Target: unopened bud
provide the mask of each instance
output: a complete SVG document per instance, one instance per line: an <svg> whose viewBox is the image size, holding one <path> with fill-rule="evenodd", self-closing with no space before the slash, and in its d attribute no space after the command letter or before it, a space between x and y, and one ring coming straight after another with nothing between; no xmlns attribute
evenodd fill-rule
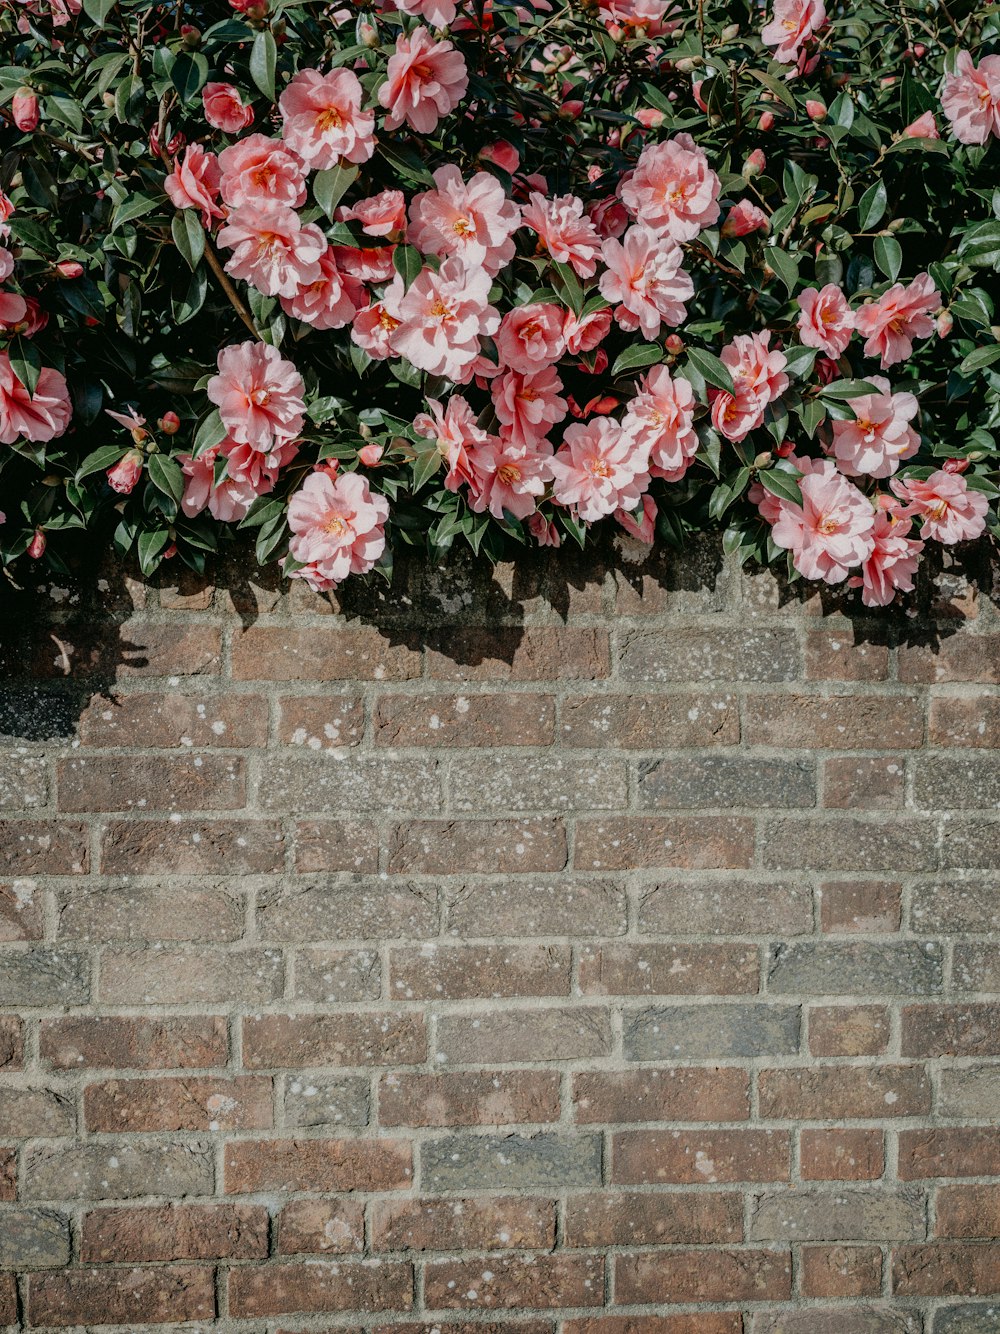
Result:
<svg viewBox="0 0 1000 1334"><path fill-rule="evenodd" d="M685 345L683 339L677 334L670 334L665 341L665 346L668 353L673 357L677 357L683 352Z"/></svg>
<svg viewBox="0 0 1000 1334"><path fill-rule="evenodd" d="M358 27L357 34L361 44L370 49L376 47L379 43L379 38L377 30L374 25L366 22L361 22Z"/></svg>
<svg viewBox="0 0 1000 1334"><path fill-rule="evenodd" d="M758 454L753 461L753 467L758 470L768 468L773 461L773 454L769 451L765 451Z"/></svg>
<svg viewBox="0 0 1000 1334"><path fill-rule="evenodd" d="M180 427L180 418L174 411L167 411L158 421L159 429L166 435L171 436L177 433Z"/></svg>
<svg viewBox="0 0 1000 1334"><path fill-rule="evenodd" d="M40 119L38 98L34 91L26 86L22 86L15 92L11 106L13 119L17 128L23 132L33 132L37 127Z"/></svg>
<svg viewBox="0 0 1000 1334"><path fill-rule="evenodd" d="M720 38L723 43L733 42L739 36L740 30L740 24L734 23L725 27L720 34Z"/></svg>
<svg viewBox="0 0 1000 1334"><path fill-rule="evenodd" d="M748 156L743 165L742 174L744 180L749 180L763 172L766 166L766 158L763 152L759 149L755 149Z"/></svg>
<svg viewBox="0 0 1000 1334"><path fill-rule="evenodd" d="M947 338L952 331L954 323L954 319L950 311L942 310L936 317L935 322L937 334L939 338Z"/></svg>
<svg viewBox="0 0 1000 1334"><path fill-rule="evenodd" d="M762 132L768 132L773 126L775 122L775 117L773 112L766 110L761 115L758 122L758 129Z"/></svg>
<svg viewBox="0 0 1000 1334"><path fill-rule="evenodd" d="M27 548L27 555L32 559L38 559L44 554L46 547L46 536L42 529L37 528Z"/></svg>
<svg viewBox="0 0 1000 1334"><path fill-rule="evenodd" d="M961 474L965 472L973 461L971 457L962 458L956 457L945 460L942 466L943 471L950 474Z"/></svg>
<svg viewBox="0 0 1000 1334"><path fill-rule="evenodd" d="M806 109L807 113L812 120L816 122L820 122L826 119L828 113L826 105L822 101L813 99L806 100Z"/></svg>
<svg viewBox="0 0 1000 1334"><path fill-rule="evenodd" d="M795 446L793 441L789 440L785 440L775 447L774 452L781 458L788 458L794 451Z"/></svg>
<svg viewBox="0 0 1000 1334"><path fill-rule="evenodd" d="M82 264L80 262L72 260L64 260L58 262L55 266L55 270L60 277L64 279L76 279L82 276L84 271Z"/></svg>

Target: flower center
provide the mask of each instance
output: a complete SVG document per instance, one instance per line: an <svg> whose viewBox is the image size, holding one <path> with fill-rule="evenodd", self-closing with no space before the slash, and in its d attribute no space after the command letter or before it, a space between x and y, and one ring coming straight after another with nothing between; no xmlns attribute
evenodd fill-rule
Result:
<svg viewBox="0 0 1000 1334"><path fill-rule="evenodd" d="M420 80L424 81L429 80L432 76L432 69L426 64L422 63L413 67L413 72Z"/></svg>
<svg viewBox="0 0 1000 1334"><path fill-rule="evenodd" d="M836 518L828 515L821 515L817 523L817 531L825 535L831 535L837 531L840 525Z"/></svg>
<svg viewBox="0 0 1000 1334"><path fill-rule="evenodd" d="M255 406L262 407L266 406L269 402L270 396L270 391L265 387L254 390L250 396L250 400Z"/></svg>
<svg viewBox="0 0 1000 1334"><path fill-rule="evenodd" d="M342 537L348 530L349 526L344 518L339 515L330 515L323 525L323 531L335 537Z"/></svg>
<svg viewBox="0 0 1000 1334"><path fill-rule="evenodd" d="M340 112L336 107L330 106L319 112L316 118L316 126L321 133L340 128L343 124L343 118Z"/></svg>
<svg viewBox="0 0 1000 1334"><path fill-rule="evenodd" d="M443 321L452 319L453 315L451 310L447 303L439 296L434 298L429 311L430 316Z"/></svg>
<svg viewBox="0 0 1000 1334"><path fill-rule="evenodd" d="M453 222L453 229L454 233L460 236L466 236L474 233L474 228L468 217L460 217Z"/></svg>
<svg viewBox="0 0 1000 1334"><path fill-rule="evenodd" d="M612 473L611 467L605 460L598 458L593 458L588 461L587 466L593 476L598 478L607 479L611 477Z"/></svg>
<svg viewBox="0 0 1000 1334"><path fill-rule="evenodd" d="M498 469L497 476L500 481L505 485L510 486L515 482L520 480L521 475L520 471L516 465L508 462L504 464Z"/></svg>
<svg viewBox="0 0 1000 1334"><path fill-rule="evenodd" d="M928 516L937 521L941 521L944 517L948 510L949 506L947 500L939 499L936 503L928 507L927 512Z"/></svg>

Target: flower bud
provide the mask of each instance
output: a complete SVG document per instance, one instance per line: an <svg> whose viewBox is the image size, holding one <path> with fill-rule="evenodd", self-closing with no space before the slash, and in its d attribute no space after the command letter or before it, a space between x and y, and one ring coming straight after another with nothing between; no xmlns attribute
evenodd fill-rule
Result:
<svg viewBox="0 0 1000 1334"><path fill-rule="evenodd" d="M806 100L806 109L808 116L815 122L820 122L826 119L828 113L825 103L819 100L813 99Z"/></svg>
<svg viewBox="0 0 1000 1334"><path fill-rule="evenodd" d="M174 411L167 411L162 417L158 419L158 426L161 431L168 436L172 436L176 434L180 427L180 418Z"/></svg>
<svg viewBox="0 0 1000 1334"><path fill-rule="evenodd" d="M42 529L37 528L27 548L27 555L32 559L38 559L44 554L46 547L46 536Z"/></svg>
<svg viewBox="0 0 1000 1334"><path fill-rule="evenodd" d="M942 466L944 472L954 474L961 474L965 472L973 461L971 457L962 458L956 457L945 460Z"/></svg>
<svg viewBox="0 0 1000 1334"><path fill-rule="evenodd" d="M678 357L683 351L685 346L684 341L679 334L669 334L665 341L666 350L671 357Z"/></svg>
<svg viewBox="0 0 1000 1334"><path fill-rule="evenodd" d="M767 468L773 463L773 454L769 451L763 451L754 458L753 467L758 470Z"/></svg>
<svg viewBox="0 0 1000 1334"><path fill-rule="evenodd" d="M758 122L758 129L762 132L768 132L773 126L775 122L775 115L769 110L762 112Z"/></svg>
<svg viewBox="0 0 1000 1334"><path fill-rule="evenodd" d="M371 443L362 447L359 451L359 457L361 462L368 467L373 467L377 465L382 457L383 448L380 444Z"/></svg>
<svg viewBox="0 0 1000 1334"><path fill-rule="evenodd" d="M720 34L720 38L723 43L728 43L733 41L739 36L740 30L740 24L734 23L725 27Z"/></svg>
<svg viewBox="0 0 1000 1334"><path fill-rule="evenodd" d="M76 279L82 276L84 271L82 264L74 260L64 260L58 262L55 266L55 270L60 278L69 280Z"/></svg>
<svg viewBox="0 0 1000 1334"><path fill-rule="evenodd" d="M935 318L936 331L939 338L945 338L949 336L952 331L954 323L954 319L950 311L942 310Z"/></svg>
<svg viewBox="0 0 1000 1334"><path fill-rule="evenodd" d="M140 450L131 450L111 468L106 473L107 479L112 489L119 494L129 495L135 487L142 473L143 455Z"/></svg>
<svg viewBox="0 0 1000 1334"><path fill-rule="evenodd" d="M37 128L40 120L38 99L34 91L23 85L16 92L12 101L12 114L16 127L23 132L32 132Z"/></svg>
<svg viewBox="0 0 1000 1334"><path fill-rule="evenodd" d="M357 33L360 43L370 49L379 45L379 36L376 27L370 23L363 21L359 23Z"/></svg>
<svg viewBox="0 0 1000 1334"><path fill-rule="evenodd" d="M695 56L681 58L676 63L676 68L683 73L689 73L700 67L704 63L701 57Z"/></svg>
<svg viewBox="0 0 1000 1334"><path fill-rule="evenodd" d="M184 48L189 50L196 49L201 40L201 30L194 25L186 24L182 24L180 29L181 43Z"/></svg>
<svg viewBox="0 0 1000 1334"><path fill-rule="evenodd" d="M766 158L761 149L755 149L748 156L743 165L742 172L743 179L747 181L763 172L766 166Z"/></svg>
<svg viewBox="0 0 1000 1334"><path fill-rule="evenodd" d="M780 458L786 458L793 454L795 446L793 441L789 440L785 440L776 446L774 452Z"/></svg>
<svg viewBox="0 0 1000 1334"><path fill-rule="evenodd" d="M665 117L663 112L655 108L648 108L644 107L638 109L635 114L641 125L648 129L659 128L664 123Z"/></svg>

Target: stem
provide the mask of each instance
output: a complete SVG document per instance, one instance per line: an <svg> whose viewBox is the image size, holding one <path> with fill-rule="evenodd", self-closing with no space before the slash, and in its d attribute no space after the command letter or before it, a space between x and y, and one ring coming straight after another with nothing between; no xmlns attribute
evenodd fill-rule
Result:
<svg viewBox="0 0 1000 1334"><path fill-rule="evenodd" d="M251 316L221 264L212 244L210 237L206 233L205 244L205 257L214 275L233 308L240 319L257 341L263 341L260 333L256 327Z"/></svg>

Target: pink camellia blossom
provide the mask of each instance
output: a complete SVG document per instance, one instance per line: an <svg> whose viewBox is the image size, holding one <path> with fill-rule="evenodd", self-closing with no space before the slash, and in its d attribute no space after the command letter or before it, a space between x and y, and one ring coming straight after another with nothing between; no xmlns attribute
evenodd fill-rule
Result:
<svg viewBox="0 0 1000 1334"><path fill-rule="evenodd" d="M595 350L608 334L611 326L612 314L610 308L605 307L577 317L572 311L567 310L564 319L563 332L567 351L575 355Z"/></svg>
<svg viewBox="0 0 1000 1334"><path fill-rule="evenodd" d="M796 299L800 309L797 325L801 341L805 346L818 349L833 359L839 358L847 348L855 328L855 317L842 290L835 284L830 283L819 289L811 287L801 292Z"/></svg>
<svg viewBox="0 0 1000 1334"><path fill-rule="evenodd" d="M298 447L294 442L283 441L266 455L245 444L240 444L228 437L193 459L189 454L179 456L185 479L185 488L181 504L182 510L188 517L193 517L207 508L212 516L221 522L241 521L257 497L273 492L281 468L295 457ZM219 475L217 465L220 459L225 461L225 469Z"/></svg>
<svg viewBox="0 0 1000 1334"><path fill-rule="evenodd" d="M477 425L475 413L462 395L452 395L444 407L437 399L427 399L430 412L419 414L414 421L414 429L422 438L435 440L437 449L447 466L444 482L446 489L456 492L462 484L471 484L475 478L473 460L488 441L487 433Z"/></svg>
<svg viewBox="0 0 1000 1334"><path fill-rule="evenodd" d="M435 41L426 27L419 27L408 36L404 34L397 37L394 55L388 60L386 81L379 90L379 102L389 112L384 127L393 131L406 124L419 134L431 134L441 118L456 109L468 90L468 72L463 55L448 41Z"/></svg>
<svg viewBox="0 0 1000 1334"><path fill-rule="evenodd" d="M537 192L531 192L528 203L522 210L523 225L529 227L538 235L538 250L547 252L556 263L569 264L580 277L588 278L594 275L601 252L601 238L591 219L585 216L583 201L573 195L563 195L550 200Z"/></svg>
<svg viewBox="0 0 1000 1334"><path fill-rule="evenodd" d="M375 148L374 111L362 109L364 90L357 76L350 70L337 68L324 75L314 69L301 70L293 77L280 96L279 103L283 124L283 137L286 147L301 158L310 170L327 170L344 161L360 164L370 160Z"/></svg>
<svg viewBox="0 0 1000 1334"><path fill-rule="evenodd" d="M105 414L120 425L129 430L136 444L141 444L146 441L149 435L146 424L146 418L134 409L127 409L124 413L105 408Z"/></svg>
<svg viewBox="0 0 1000 1334"><path fill-rule="evenodd" d="M291 296L281 296L281 305L285 312L293 317L322 330L342 328L352 322L360 309L364 308L368 301L366 289L358 280L342 272L338 267L335 248L329 246L319 258L319 276L310 283L303 285Z"/></svg>
<svg viewBox="0 0 1000 1334"><path fill-rule="evenodd" d="M480 161L492 163L512 176L517 171L520 164L520 156L515 147L506 140L495 140L479 150L479 157Z"/></svg>
<svg viewBox="0 0 1000 1334"><path fill-rule="evenodd" d="M391 281L397 276L393 258L395 244L386 246L355 247L341 246L335 247L337 263L342 272L363 283L372 285Z"/></svg>
<svg viewBox="0 0 1000 1334"><path fill-rule="evenodd" d="M220 191L223 201L232 208L253 205L279 204L293 208L301 206L307 197L302 162L279 141L262 134L254 134L223 150L218 160L221 171Z"/></svg>
<svg viewBox="0 0 1000 1334"><path fill-rule="evenodd" d="M446 28L454 23L457 11L455 0L395 0L395 8L409 15L420 17L433 28Z"/></svg>
<svg viewBox="0 0 1000 1334"><path fill-rule="evenodd" d="M919 556L925 544L921 541L908 536L912 521L895 510L879 509L875 515L872 533L874 544L871 554L862 564L862 575L849 578L849 586L862 589L862 602L867 606L886 606L892 602L897 591L910 592L913 588L913 578L919 563Z"/></svg>
<svg viewBox="0 0 1000 1334"><path fill-rule="evenodd" d="M655 536L655 522L658 511L656 503L648 493L642 496L641 506L632 512L621 509L616 510L614 517L630 536L646 544L652 544Z"/></svg>
<svg viewBox="0 0 1000 1334"><path fill-rule="evenodd" d="M763 423L766 406L787 390L789 380L784 371L787 361L782 351L769 349L770 331L738 336L722 350L721 360L730 372L736 391L735 395L724 391L717 394L712 402L711 418L716 429L730 440L739 441Z"/></svg>
<svg viewBox="0 0 1000 1334"><path fill-rule="evenodd" d="M515 308L504 315L496 339L500 365L506 369L522 372L537 371L558 361L565 351L564 314L561 308L551 303L537 302Z"/></svg>
<svg viewBox="0 0 1000 1334"><path fill-rule="evenodd" d="M957 139L964 144L984 145L991 136L1000 136L1000 55L987 55L982 58L977 69L969 52L962 49L958 54L954 73L946 75L941 95L942 108Z"/></svg>
<svg viewBox="0 0 1000 1334"><path fill-rule="evenodd" d="M21 297L14 293L0 292L0 328L5 332L26 331L28 312L27 302Z"/></svg>
<svg viewBox="0 0 1000 1334"><path fill-rule="evenodd" d="M191 144L186 149L183 159L175 165L174 170L164 181L164 188L176 209L196 208L200 211L202 223L206 230L211 228L213 219L224 217L224 211L219 207L217 199L221 178L221 171L215 155L208 153L199 144Z"/></svg>
<svg viewBox="0 0 1000 1334"><path fill-rule="evenodd" d="M720 213L719 199L720 179L709 166L706 154L688 134L678 134L671 140L646 147L642 150L634 171L620 191L622 201L639 223L681 242L693 240L702 229L716 223Z"/></svg>
<svg viewBox="0 0 1000 1334"><path fill-rule="evenodd" d="M864 303L855 313L856 329L866 340L863 351L867 357L880 356L882 369L911 357L914 339L930 337L935 328L932 313L941 306L941 296L929 274L925 272L920 274L907 286L897 283L876 300Z"/></svg>
<svg viewBox="0 0 1000 1334"><path fill-rule="evenodd" d="M628 406L622 422L623 429L648 450L650 474L671 482L678 481L684 476L699 448L699 441L693 425L696 402L693 388L688 381L680 377L673 378L667 366L660 365L652 368L638 383L638 391Z"/></svg>
<svg viewBox="0 0 1000 1334"><path fill-rule="evenodd" d="M406 206L404 193L397 189L388 189L376 195L359 200L351 206L337 211L337 218L344 221L355 220L359 221L365 234L374 238L386 237L394 240L403 236L406 229Z"/></svg>
<svg viewBox="0 0 1000 1334"><path fill-rule="evenodd" d="M499 181L488 173L478 172L466 183L457 166L449 164L434 171L435 189L417 194L410 204L409 241L424 253L445 256L458 256L468 268L482 267L492 276L510 262L516 252L512 236L520 224L520 211L517 205L507 198Z"/></svg>
<svg viewBox="0 0 1000 1334"><path fill-rule="evenodd" d="M924 539L934 539L946 545L979 537L985 529L988 500L984 493L969 489L965 477L942 469L934 472L925 480L911 477L891 479L890 487L906 506L905 513L921 518L920 536Z"/></svg>
<svg viewBox="0 0 1000 1334"><path fill-rule="evenodd" d="M207 386L208 397L219 409L221 420L235 443L251 445L262 452L269 452L281 443L298 435L304 423L304 382L292 362L282 358L277 348L267 344L249 341L223 348L218 354L218 374L210 379Z"/></svg>
<svg viewBox="0 0 1000 1334"><path fill-rule="evenodd" d="M802 505L777 497L777 517L770 532L775 544L791 551L794 567L806 578L821 580L830 584L842 582L851 570L868 559L874 548L874 511L868 499L827 460L824 468L803 476L799 483L803 501Z"/></svg>
<svg viewBox="0 0 1000 1334"><path fill-rule="evenodd" d="M361 463L368 467L374 467L378 465L384 453L384 449L382 445L375 443L370 443L361 447L358 452L358 456Z"/></svg>
<svg viewBox="0 0 1000 1334"><path fill-rule="evenodd" d="M630 228L622 241L608 239L603 244L603 257L608 270L600 276L599 289L607 301L620 303L613 312L617 323L628 332L639 328L647 339L655 338L663 323L674 328L683 322L686 312L684 303L694 295L692 278L682 267L684 256L680 246L668 236L661 236L649 227L638 225Z"/></svg>
<svg viewBox="0 0 1000 1334"><path fill-rule="evenodd" d="M774 0L773 18L761 31L762 42L767 46L774 48L773 58L782 64L795 64L799 58L801 50L828 20L823 0Z"/></svg>
<svg viewBox="0 0 1000 1334"><path fill-rule="evenodd" d="M610 238L620 238L626 230L630 221L628 213L621 201L614 195L610 195L589 205L586 211L602 240Z"/></svg>
<svg viewBox="0 0 1000 1334"><path fill-rule="evenodd" d="M553 366L547 366L537 371L524 373L508 371L493 380L491 390L495 412L513 446L527 446L545 438L550 427L563 420L568 410L566 400L559 395L564 386Z"/></svg>
<svg viewBox="0 0 1000 1334"><path fill-rule="evenodd" d="M915 454L919 446L919 435L909 424L918 412L918 401L913 394L906 392L892 393L887 379L876 375L870 381L882 392L851 399L849 405L855 416L854 420L832 421L833 439L832 452L842 473L848 476L864 475L883 479L896 472L901 462Z"/></svg>
<svg viewBox="0 0 1000 1334"><path fill-rule="evenodd" d="M722 236L728 239L738 238L757 232L768 233L770 228L768 216L759 207L744 199L739 201L731 208L724 221L721 230Z"/></svg>
<svg viewBox="0 0 1000 1334"><path fill-rule="evenodd" d="M38 126L40 121L39 102L37 95L33 90L27 87L21 87L15 92L11 104L12 117L16 128L25 133L33 132Z"/></svg>
<svg viewBox="0 0 1000 1334"><path fill-rule="evenodd" d="M382 297L391 314L401 322L391 337L394 350L418 368L457 382L466 382L480 353L480 338L497 332L501 316L488 302L492 279L484 269L469 271L456 256L444 260L437 272L425 267L394 306L389 304L388 293Z"/></svg>
<svg viewBox="0 0 1000 1334"><path fill-rule="evenodd" d="M12 275L14 268L14 260L10 251L6 249L0 249L0 283L5 281Z"/></svg>
<svg viewBox="0 0 1000 1334"><path fill-rule="evenodd" d="M13 370L7 352L0 352L0 444L11 444L20 439L36 442L44 442L62 435L68 426L73 413L65 379L58 371L48 367L42 368L33 394L29 394Z"/></svg>
<svg viewBox="0 0 1000 1334"><path fill-rule="evenodd" d="M941 139L933 112L928 110L907 126L902 133L903 138L923 138L937 140Z"/></svg>
<svg viewBox="0 0 1000 1334"><path fill-rule="evenodd" d="M111 489L117 493L127 495L131 493L141 476L143 467L143 453L138 450L129 450L114 466L107 470L106 476Z"/></svg>
<svg viewBox="0 0 1000 1334"><path fill-rule="evenodd" d="M606 416L598 416L586 423L573 423L566 430L562 444L550 464L554 480L553 493L559 503L574 509L581 520L591 522L619 509L633 510L649 484L649 449L624 430L618 422Z"/></svg>
<svg viewBox="0 0 1000 1334"><path fill-rule="evenodd" d="M518 445L507 439L491 435L473 457L474 478L470 490L469 504L474 512L488 511L497 519L503 519L505 512L517 519L524 519L534 512L550 478L552 457L551 446L537 442Z"/></svg>
<svg viewBox="0 0 1000 1334"><path fill-rule="evenodd" d="M557 549L562 543L555 523L536 510L526 521L526 526L540 547L550 546Z"/></svg>
<svg viewBox="0 0 1000 1334"><path fill-rule="evenodd" d="M296 211L280 204L259 205L249 204L231 212L226 226L220 229L218 240L220 247L232 249L233 253L225 266L227 272L269 296L292 297L301 289L320 280L322 276L320 261L328 251L327 242L321 230L314 224L303 224Z"/></svg>
<svg viewBox="0 0 1000 1334"><path fill-rule="evenodd" d="M400 325L400 320L392 315L384 302L376 301L357 313L352 323L351 340L359 347L375 360L384 360L393 355L392 342L393 335ZM399 287L399 295L403 294L401 281Z"/></svg>
<svg viewBox="0 0 1000 1334"><path fill-rule="evenodd" d="M229 134L236 134L250 126L254 119L253 107L243 104L239 91L232 84L221 82L209 82L203 87L202 96L205 119L213 127Z"/></svg>
<svg viewBox="0 0 1000 1334"><path fill-rule="evenodd" d="M315 591L326 591L335 587L349 575L365 573L372 569L386 548L384 526L389 514L389 504L384 496L371 492L367 479L358 473L343 473L334 478L326 471L318 470L309 475L288 504L288 522L293 534L288 545L290 554L303 568L287 571L291 577L304 579Z"/></svg>

